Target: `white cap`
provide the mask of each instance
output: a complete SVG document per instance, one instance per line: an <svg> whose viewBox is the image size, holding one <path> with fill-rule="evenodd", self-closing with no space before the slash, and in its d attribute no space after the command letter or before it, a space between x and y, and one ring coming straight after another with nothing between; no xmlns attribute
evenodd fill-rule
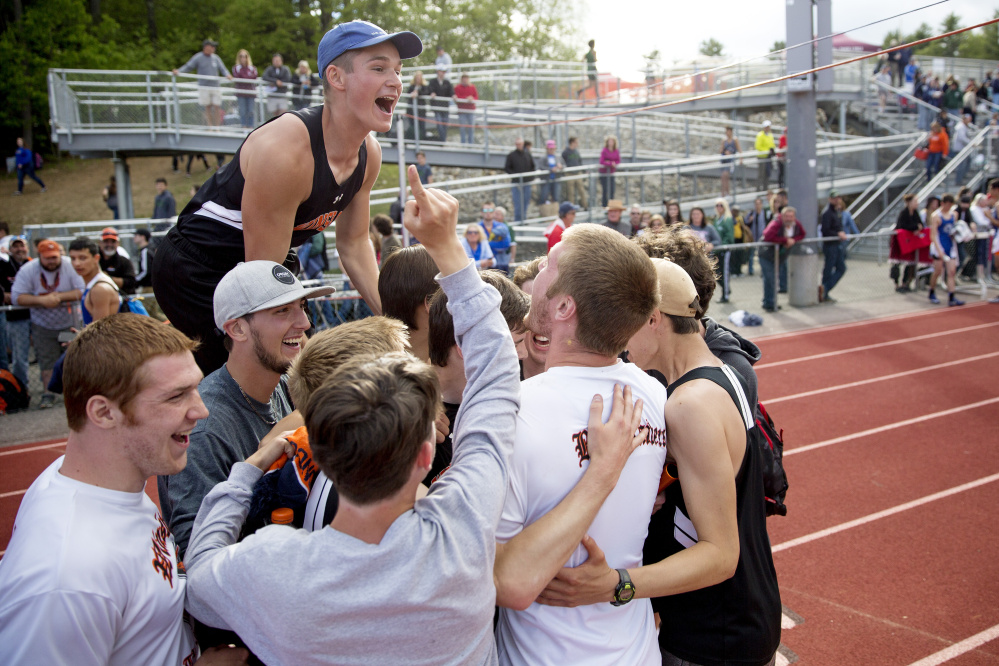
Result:
<svg viewBox="0 0 999 666"><path fill-rule="evenodd" d="M771 127L772 124L770 120L764 120L762 124L763 127Z"/></svg>
<svg viewBox="0 0 999 666"><path fill-rule="evenodd" d="M304 298L311 298L328 295L336 290L332 287L304 288L300 281L284 266L271 261L256 260L238 264L221 279L215 290L213 299L214 319L218 329L222 330L226 322L248 314L294 302Z"/></svg>

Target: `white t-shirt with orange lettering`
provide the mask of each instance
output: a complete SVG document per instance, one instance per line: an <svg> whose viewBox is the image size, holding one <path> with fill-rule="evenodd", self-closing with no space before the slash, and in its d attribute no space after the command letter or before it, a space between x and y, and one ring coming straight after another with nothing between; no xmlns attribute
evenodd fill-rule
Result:
<svg viewBox="0 0 999 666"><path fill-rule="evenodd" d="M105 489L68 478L59 472L64 458L57 459L36 479L25 495L18 512L12 538L0 564L0 663L86 666L152 664L187 666L196 660L197 652L192 630L184 618L186 576L178 568L174 540L155 505L145 493L130 493Z"/></svg>
<svg viewBox="0 0 999 666"><path fill-rule="evenodd" d="M497 535L499 542L508 541L559 504L581 478L589 463L586 429L593 395L603 395L605 421L610 412L615 383L632 386L633 398L644 400L643 425L650 428L646 442L629 458L615 489L611 492L588 530L613 569L641 566L643 547L666 456L665 414L666 388L632 364L619 361L608 367L555 367L522 383L521 405L510 471L510 483ZM662 663L649 599L636 599L618 608L606 602L573 608L551 607L535 603L522 612L501 608L496 635L500 664L612 664L649 665ZM580 545L565 565L575 567L587 559L587 551Z"/></svg>

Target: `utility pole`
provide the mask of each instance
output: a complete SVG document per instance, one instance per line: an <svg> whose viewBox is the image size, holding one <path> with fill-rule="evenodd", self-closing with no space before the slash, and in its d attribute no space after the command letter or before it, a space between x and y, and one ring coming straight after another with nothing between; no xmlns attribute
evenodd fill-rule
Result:
<svg viewBox="0 0 999 666"><path fill-rule="evenodd" d="M788 139L786 181L790 202L798 211L798 217L810 237L816 236L818 225L818 198L817 187L818 169L815 128L817 87L821 92L832 91L832 70L826 70L818 75L808 74L787 80L787 115ZM830 38L813 45L813 38L831 35L831 0L786 0L786 41L790 46L786 58L788 74L810 70L818 65L830 64L832 52ZM816 19L819 35L814 34L812 21Z"/></svg>

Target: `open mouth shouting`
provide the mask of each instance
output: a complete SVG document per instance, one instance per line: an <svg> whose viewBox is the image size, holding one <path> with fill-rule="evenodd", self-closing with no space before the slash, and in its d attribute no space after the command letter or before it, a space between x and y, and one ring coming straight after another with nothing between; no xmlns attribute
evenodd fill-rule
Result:
<svg viewBox="0 0 999 666"><path fill-rule="evenodd" d="M185 431L187 432L177 433L171 435L172 440L184 448L188 448L190 441L190 431Z"/></svg>
<svg viewBox="0 0 999 666"><path fill-rule="evenodd" d="M376 105L383 114L390 118L391 118L397 100L397 96L388 95L379 97L375 101Z"/></svg>

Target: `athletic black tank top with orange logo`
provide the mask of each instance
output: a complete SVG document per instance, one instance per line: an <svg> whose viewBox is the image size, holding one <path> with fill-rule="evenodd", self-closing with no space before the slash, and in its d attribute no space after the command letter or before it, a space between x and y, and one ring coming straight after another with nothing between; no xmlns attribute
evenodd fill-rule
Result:
<svg viewBox="0 0 999 666"><path fill-rule="evenodd" d="M240 168L241 145L232 160L219 169L202 187L184 209L178 219L176 233L205 251L221 263L234 265L244 260L244 244L241 205L245 180ZM358 152L358 163L353 173L341 184L336 183L329 165L322 130L322 117L323 105L319 105L302 110L289 112L301 119L309 133L314 169L311 195L297 208L290 247L295 248L312 236L330 226L348 205L363 183L366 166L366 144L362 143Z"/></svg>

